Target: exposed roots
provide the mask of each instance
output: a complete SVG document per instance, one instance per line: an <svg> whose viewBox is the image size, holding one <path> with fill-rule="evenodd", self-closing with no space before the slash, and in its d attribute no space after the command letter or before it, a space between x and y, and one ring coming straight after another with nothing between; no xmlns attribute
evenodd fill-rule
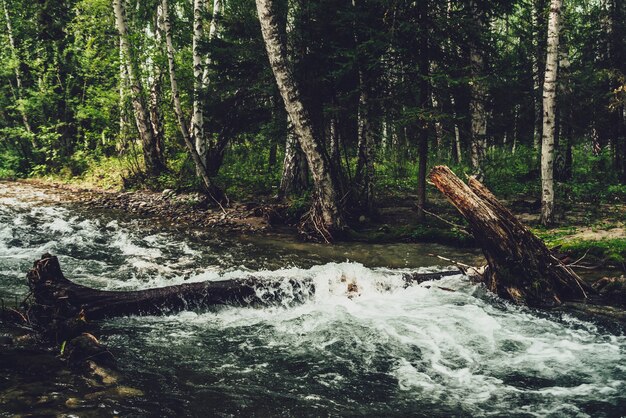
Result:
<svg viewBox="0 0 626 418"><path fill-rule="evenodd" d="M309 241L331 243L333 240L332 228L327 225L322 214L322 210L321 205L318 199L314 199L310 208L302 217L298 225L298 232L305 240Z"/></svg>

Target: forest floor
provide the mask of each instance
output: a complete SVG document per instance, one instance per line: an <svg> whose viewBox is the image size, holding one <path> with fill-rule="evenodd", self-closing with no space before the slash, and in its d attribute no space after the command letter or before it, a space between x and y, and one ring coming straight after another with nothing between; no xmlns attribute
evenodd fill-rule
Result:
<svg viewBox="0 0 626 418"><path fill-rule="evenodd" d="M71 201L93 210L112 209L131 214L150 223L181 230L215 228L233 233L288 234L296 238L298 219L304 209L293 202L278 202L273 198L262 197L233 203L221 209L200 193L180 193L170 189L159 192L143 190L131 191L111 191L89 185L59 182L41 179L22 180L57 196L66 201ZM569 202L561 207L557 225L549 228L541 226L539 222L540 205L538 201L522 197L502 201L505 205L551 247L573 260L584 257L583 263L592 266L612 266L626 272L626 203L599 204L592 202ZM346 240L377 243L416 242L432 242L460 247L475 247L473 239L465 229L464 222L455 209L433 188L429 193L428 213L423 221L417 219L416 196L391 193L379 197L378 215L371 217L352 214L352 228L347 235Z"/></svg>

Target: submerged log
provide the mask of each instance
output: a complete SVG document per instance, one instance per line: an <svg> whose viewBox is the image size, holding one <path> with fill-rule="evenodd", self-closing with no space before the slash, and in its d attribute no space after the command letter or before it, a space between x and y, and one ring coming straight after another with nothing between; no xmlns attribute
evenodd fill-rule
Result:
<svg viewBox="0 0 626 418"><path fill-rule="evenodd" d="M297 280L289 279L289 289L285 289L283 279L261 279L251 276L239 279L190 283L151 289L131 291L107 291L95 289L75 283L65 278L57 257L45 253L41 259L35 262L33 268L28 274L28 281L35 303L30 307L29 316L39 325L53 333L56 341L63 341L74 335L84 332L86 321L126 315L155 315L171 313L185 310L205 308L216 305L237 305L266 304L278 301L286 297L295 302L301 302L316 291L312 279ZM447 271L439 273L406 273L403 278L407 284L440 279L446 276L462 273L459 271Z"/></svg>
<svg viewBox="0 0 626 418"><path fill-rule="evenodd" d="M474 177L469 178L468 184L463 183L447 166L436 166L429 175L429 179L451 202L467 221L478 244L486 257L488 264L483 275L483 280L489 289L500 296L522 304L538 307L550 307L559 305L566 300L583 300L596 291L579 278L577 274L553 255L543 242L528 229L506 208L501 204L489 190Z"/></svg>

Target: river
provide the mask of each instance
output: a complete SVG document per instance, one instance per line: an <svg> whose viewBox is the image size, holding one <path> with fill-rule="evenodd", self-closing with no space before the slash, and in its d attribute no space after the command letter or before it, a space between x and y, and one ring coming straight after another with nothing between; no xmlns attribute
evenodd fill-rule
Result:
<svg viewBox="0 0 626 418"><path fill-rule="evenodd" d="M17 366L0 378L0 416L28 413L49 413L62 416L320 416L621 416L626 410L626 338L620 328L597 320L585 319L563 312L542 312L506 303L460 275L447 277L439 282L404 287L402 272L450 269L431 252L471 263L481 259L477 252L426 244L367 245L363 244L319 245L297 243L285 237L233 236L220 232L164 230L121 213L89 210L27 184L0 183L0 297L9 300L26 293L25 273L45 251L58 256L67 278L100 289L140 289L193 281L216 280L253 274L258 277L293 279L313 279L316 292L300 301L299 294L276 305L252 308L224 307L202 312L183 312L166 316L126 317L101 322L101 340L113 350L126 383L143 392L141 397L84 400L84 390L78 380L63 372L27 377ZM359 295L347 295L345 280L358 282ZM43 398L41 406L32 401Z"/></svg>

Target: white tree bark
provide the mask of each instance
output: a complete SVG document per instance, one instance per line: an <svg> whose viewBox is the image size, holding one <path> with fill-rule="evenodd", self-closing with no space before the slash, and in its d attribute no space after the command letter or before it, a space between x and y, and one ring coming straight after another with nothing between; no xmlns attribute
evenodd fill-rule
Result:
<svg viewBox="0 0 626 418"><path fill-rule="evenodd" d="M125 148L126 144L128 128L128 124L126 106L126 93L128 85L128 78L124 56L121 37L119 43L119 110L120 114L119 127L119 133L122 144L121 145L122 149Z"/></svg>
<svg viewBox="0 0 626 418"><path fill-rule="evenodd" d="M222 13L222 0L213 0L212 15L211 21L209 29L208 39L207 40L209 43L219 36L219 32L218 21ZM210 55L207 54L207 56L205 60L205 64L203 72L203 85L205 92L210 83L209 73L209 69L211 62Z"/></svg>
<svg viewBox="0 0 626 418"><path fill-rule="evenodd" d="M193 103L192 126L192 131L196 149L205 166L207 162L208 145L205 140L204 133L203 106L203 101L201 96L203 92L203 62L199 47L201 41L203 36L203 28L202 15L204 7L204 0L194 0L193 15L194 15L193 24L192 54L193 56L193 74L194 78L193 89Z"/></svg>
<svg viewBox="0 0 626 418"><path fill-rule="evenodd" d="M162 0L160 5L161 9L161 19L159 25L164 34L166 45L171 91L174 109L178 122L181 134L196 167L196 171L203 182L206 189L209 193L216 193L217 189L209 176L205 165L196 149L196 148L190 137L182 109L178 87L175 64L174 53L171 30L171 24L169 16L169 5L167 0ZM222 196L213 196L214 199L219 202Z"/></svg>
<svg viewBox="0 0 626 418"><path fill-rule="evenodd" d="M158 173L163 167L156 148L155 139L153 135L149 118L144 101L142 84L132 64L131 51L128 36L128 28L123 4L121 0L113 0L113 8L115 16L116 25L120 36L120 44L124 62L126 66L127 73L130 86L131 99L134 111L135 119L138 130L142 143L144 158L147 172Z"/></svg>
<svg viewBox="0 0 626 418"><path fill-rule="evenodd" d="M20 65L21 61L19 55L16 45L11 22L9 11L5 0L2 0L3 9L5 17L7 33L12 57L15 62L15 67L14 71L16 79L16 95L19 102L23 101L23 90L22 77L20 69ZM18 103L18 108L21 115L24 127L29 134L32 132L27 113L24 109L23 103Z"/></svg>
<svg viewBox="0 0 626 418"><path fill-rule="evenodd" d="M159 107L161 94L162 72L162 68L151 59L149 63L151 72L149 83L149 89L150 93L149 100L149 112L152 132L157 150L159 155L163 155L164 148L163 131L163 127L161 121L161 113ZM157 10L155 24L155 41L157 45L162 45L162 40L161 32L158 28L159 22L162 18L162 8L157 7Z"/></svg>
<svg viewBox="0 0 626 418"><path fill-rule="evenodd" d="M533 84L533 89L534 93L533 98L535 116L533 134L533 144L535 149L539 151L542 135L542 104L540 99L542 84L542 77L540 65L540 58L542 53L541 48L541 43L539 38L541 33L540 29L540 24L543 20L541 16L544 10L545 0L533 0L531 15L533 39L533 45L535 50L532 56Z"/></svg>
<svg viewBox="0 0 626 418"><path fill-rule="evenodd" d="M161 18L159 26L164 33L165 37L171 91L175 114L176 114L180 130L184 140L187 145L192 144L188 129L186 125L184 116L180 100L180 92L179 94L175 65L174 50L171 32L171 23L169 17L169 5L167 0L162 0L160 7L161 9ZM191 145L190 149L195 151L195 147ZM197 151L193 153L197 155Z"/></svg>
<svg viewBox="0 0 626 418"><path fill-rule="evenodd" d="M303 103L299 89L289 69L285 44L281 38L280 31L274 11L274 0L256 0L258 15L270 65L272 69L287 112L293 124L302 149L306 156L315 187L317 210L321 219L322 226L329 231L344 229L344 220L339 206L336 185L331 174L328 157L315 133L310 115ZM323 238L328 238L322 231Z"/></svg>
<svg viewBox="0 0 626 418"><path fill-rule="evenodd" d="M288 119L288 125L283 166L280 185L280 193L282 197L288 196L289 194L298 193L305 189L307 185L308 169L305 156L303 154L298 143L298 139L294 132L293 125Z"/></svg>
<svg viewBox="0 0 626 418"><path fill-rule="evenodd" d="M554 149L556 94L558 63L558 55L560 24L560 19L562 0L551 0L548 28L546 66L543 90L543 127L541 161L542 204L541 211L541 222L545 225L554 222L554 188L553 180L554 168Z"/></svg>

